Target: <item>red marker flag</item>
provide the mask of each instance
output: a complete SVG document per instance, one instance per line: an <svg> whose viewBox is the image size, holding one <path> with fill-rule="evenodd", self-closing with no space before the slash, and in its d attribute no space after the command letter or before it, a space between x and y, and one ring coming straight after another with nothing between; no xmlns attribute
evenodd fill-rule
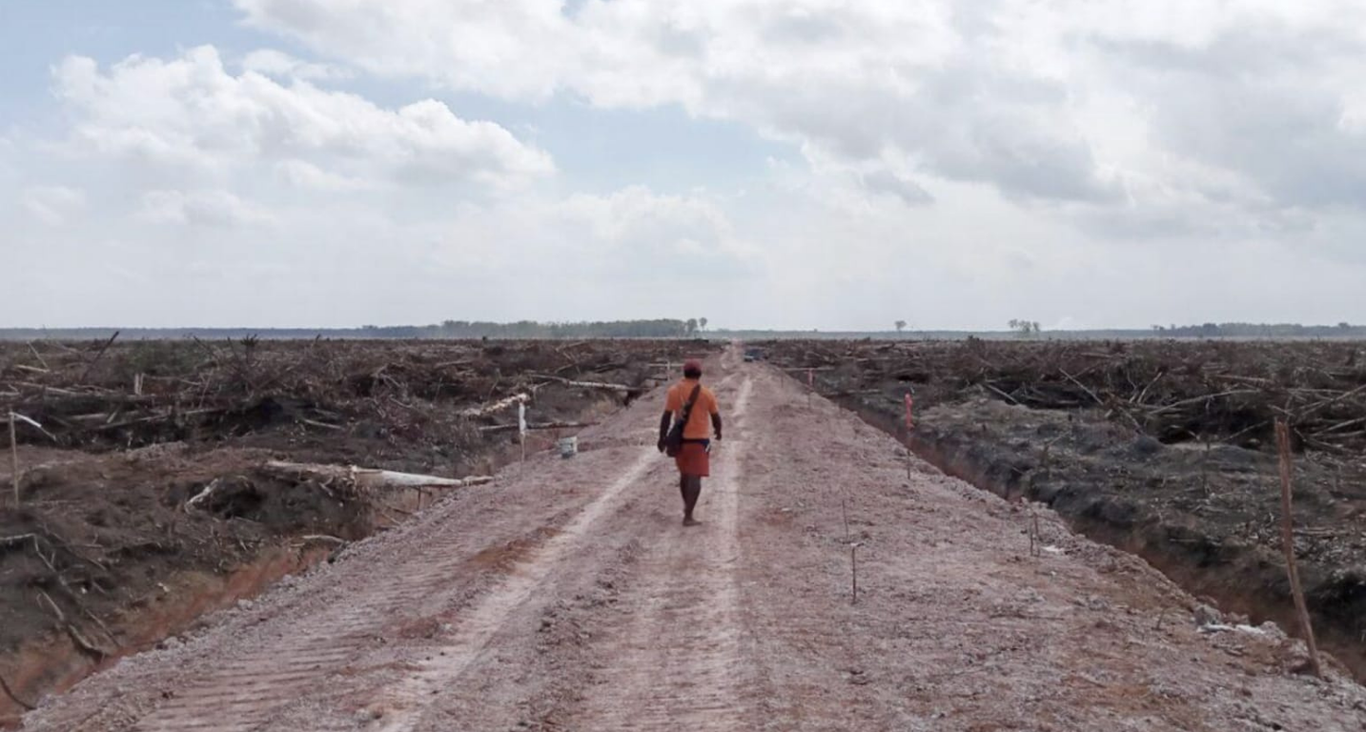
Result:
<svg viewBox="0 0 1366 732"><path fill-rule="evenodd" d="M905 416L907 429L913 429L913 399L911 394L907 393L905 396Z"/></svg>

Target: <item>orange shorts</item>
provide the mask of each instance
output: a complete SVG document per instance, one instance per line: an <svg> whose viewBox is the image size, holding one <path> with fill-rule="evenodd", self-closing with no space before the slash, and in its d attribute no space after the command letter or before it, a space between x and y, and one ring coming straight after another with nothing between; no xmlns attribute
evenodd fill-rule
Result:
<svg viewBox="0 0 1366 732"><path fill-rule="evenodd" d="M679 473L686 476L709 477L709 460L708 443L698 442L684 442L675 459Z"/></svg>

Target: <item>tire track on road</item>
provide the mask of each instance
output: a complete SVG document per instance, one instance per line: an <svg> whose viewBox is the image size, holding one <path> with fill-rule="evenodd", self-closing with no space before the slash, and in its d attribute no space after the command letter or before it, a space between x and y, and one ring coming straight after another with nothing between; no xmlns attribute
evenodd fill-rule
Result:
<svg viewBox="0 0 1366 732"><path fill-rule="evenodd" d="M583 536L598 520L612 509L623 491L643 478L657 457L653 448L642 452L623 474L578 514L564 530L543 544L531 558L515 567L507 581L484 597L447 636L435 642L424 660L398 683L384 690L372 708L383 716L375 729L384 732L409 732L419 724L434 695L459 679L479 658L510 616L575 548Z"/></svg>
<svg viewBox="0 0 1366 732"><path fill-rule="evenodd" d="M469 535L441 522L428 527L420 550L378 571L371 561L351 562L346 573L367 575L365 590L305 616L276 619L273 629L239 651L226 654L215 667L164 687L153 702L119 699L81 714L76 707L54 726L36 727L67 732L130 730L137 732L180 732L184 731L247 732L277 728L281 714L305 701L328 707L326 678L354 666L383 645L384 636L457 600L469 585L452 579L471 577ZM627 486L640 480L649 468L654 449L634 448L639 454L633 462L624 450L615 465L619 479L577 511L566 527L532 550L532 556L475 601L474 609L461 613L454 632L462 634L458 643L486 644L502 619L498 611L523 600L569 548L571 541L613 507L615 497Z"/></svg>
<svg viewBox="0 0 1366 732"><path fill-rule="evenodd" d="M737 691L745 687L746 667L743 651L735 568L739 560L737 528L741 456L747 443L742 439L720 443L715 482L704 492L704 524L699 530L679 527L659 541L639 569L643 582L635 588L630 625L601 651L606 664L605 675L583 692L588 696L566 727L596 730L690 730L698 732L749 728ZM754 383L748 377L741 385L732 414L737 434L744 434L744 418Z"/></svg>

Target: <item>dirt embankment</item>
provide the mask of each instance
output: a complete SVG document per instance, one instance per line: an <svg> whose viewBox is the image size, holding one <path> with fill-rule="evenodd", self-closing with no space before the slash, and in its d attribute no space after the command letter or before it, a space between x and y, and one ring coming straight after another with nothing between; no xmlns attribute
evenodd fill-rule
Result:
<svg viewBox="0 0 1366 732"><path fill-rule="evenodd" d="M247 342L226 343L0 344L0 414L13 410L42 426L18 421L20 489L16 507L8 449L0 465L0 657L0 723L45 694L63 688L116 659L183 631L205 612L228 606L331 554L344 544L395 524L436 497L430 489L375 493L347 480L289 478L262 468L271 459L380 468L452 477L489 473L518 454L516 429L517 409L510 396L525 394L532 431L528 449L547 449L560 434L612 412L663 377L665 366L712 347L688 342L495 343Z"/></svg>
<svg viewBox="0 0 1366 732"><path fill-rule="evenodd" d="M1194 593L1213 599L1225 610L1297 629L1281 551L1278 464L1269 435L1274 417L1288 417L1297 436L1294 460L1296 550L1320 642L1366 679L1366 469L1352 424L1366 424L1366 374L1361 344L1177 344L975 344L769 344L770 353L782 366L814 369L818 387L881 428L907 441L916 453L950 473L1008 498L1023 497L1049 505L1089 536L1139 554ZM904 394L914 393L917 426L908 437L904 425Z"/></svg>

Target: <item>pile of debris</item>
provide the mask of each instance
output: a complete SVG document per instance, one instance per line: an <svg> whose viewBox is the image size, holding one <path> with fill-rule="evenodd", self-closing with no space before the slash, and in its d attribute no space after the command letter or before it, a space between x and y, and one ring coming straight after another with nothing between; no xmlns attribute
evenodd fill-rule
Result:
<svg viewBox="0 0 1366 732"><path fill-rule="evenodd" d="M1342 455L1359 454L1366 449L1366 346L1358 342L1320 341L1304 342L1190 341L1026 342L968 340L959 342L855 342L785 341L767 345L776 360L791 368L822 368L822 380L838 395L876 394L900 384L916 392L916 402L924 406L953 401L974 385L1004 401L1037 409L1099 408L1109 416L1167 443L1207 440L1266 450L1274 446L1273 423L1278 416L1290 421L1297 449Z"/></svg>
<svg viewBox="0 0 1366 732"><path fill-rule="evenodd" d="M695 341L258 341L120 341L116 338L86 343L0 343L0 419L15 413L19 488L11 494L11 449L0 462L0 636L0 725L48 691L65 687L109 658L135 651L183 629L201 612L228 605L325 556L343 544L397 523L447 490L479 484L516 443L521 405L530 429L573 430L631 401L667 377L686 358L715 349Z"/></svg>
<svg viewBox="0 0 1366 732"><path fill-rule="evenodd" d="M94 450L128 448L173 441L195 442L241 438L287 427L322 436L348 432L409 444L465 445L485 435L516 428L507 411L518 403L537 405L535 427L570 426L586 390L618 403L627 403L663 378L670 358L678 361L706 346L682 341L485 342L262 341L251 338L238 341L116 342L117 334L107 342L83 344L34 343L0 345L0 412L14 411L34 421L18 424L19 442Z"/></svg>
<svg viewBox="0 0 1366 732"><path fill-rule="evenodd" d="M1275 421L1287 420L1296 454L1287 473L1293 485L1295 521L1290 535L1319 641L1366 679L1366 411L1366 343L1341 341L967 341L932 342L820 341L773 342L767 346L773 360L806 382L810 370L819 390L902 439L915 452L944 470L1011 499L1024 498L1050 505L1079 532L1139 554L1197 595L1213 597L1230 609L1295 628L1298 621L1282 561L1285 539ZM903 428L906 394L913 394L916 426L909 432Z"/></svg>

